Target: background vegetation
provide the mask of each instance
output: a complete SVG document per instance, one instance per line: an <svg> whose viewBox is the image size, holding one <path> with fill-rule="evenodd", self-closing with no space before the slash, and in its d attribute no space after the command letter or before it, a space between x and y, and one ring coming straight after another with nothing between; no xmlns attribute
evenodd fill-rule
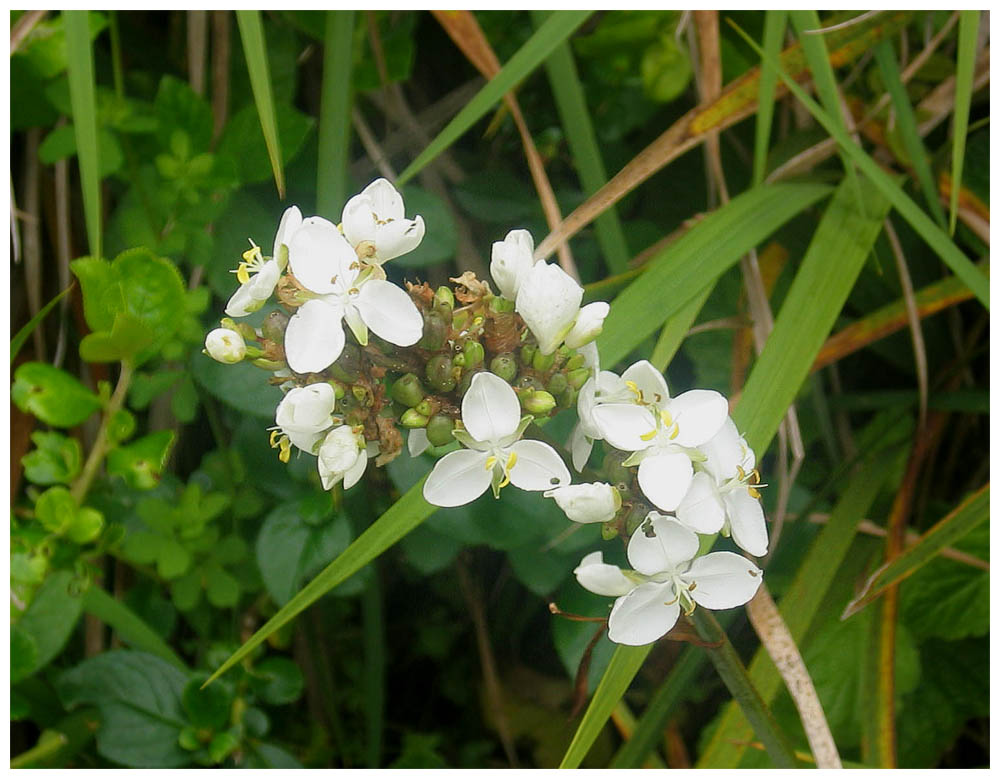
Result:
<svg viewBox="0 0 1000 779"><path fill-rule="evenodd" d="M989 39L977 12L762 13L668 12L65 12L11 12L12 297L11 746L13 766L734 766L854 764L915 767L988 765L988 455ZM773 551L762 563L769 596L720 616L729 641L711 623L694 624L712 646L675 641L617 650L589 624L551 616L547 603L576 614L605 616L608 602L579 588L570 571L599 541L596 527L571 528L552 502L517 493L435 513L410 489L433 463L401 457L344 494L322 492L310 457L282 465L266 443L278 391L252 366L219 366L200 352L205 332L216 324L248 237L267 247L285 203L337 220L344 200L380 174L402 183L409 214L423 214L428 233L420 249L391 264L391 276L435 283L468 269L486 278L490 243L521 226L613 309L599 343L604 367L648 357L675 386L716 388L735 399L734 416L761 458ZM563 442L575 419L567 412L544 431ZM205 689L201 684L243 645L241 660Z"/></svg>

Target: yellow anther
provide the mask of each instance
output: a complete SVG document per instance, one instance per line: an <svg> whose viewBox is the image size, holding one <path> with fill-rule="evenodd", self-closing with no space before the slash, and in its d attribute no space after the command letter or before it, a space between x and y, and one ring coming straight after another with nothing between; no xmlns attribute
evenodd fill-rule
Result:
<svg viewBox="0 0 1000 779"><path fill-rule="evenodd" d="M668 606L672 605L678 601L679 597L675 597L675 598L669 601L663 603L664 606Z"/></svg>
<svg viewBox="0 0 1000 779"><path fill-rule="evenodd" d="M489 456L485 463L485 470L489 471L493 469L496 464L497 460L496 456Z"/></svg>
<svg viewBox="0 0 1000 779"><path fill-rule="evenodd" d="M287 437L283 437L279 445L280 449L279 454L279 460L284 463L288 463L290 458L291 444Z"/></svg>
<svg viewBox="0 0 1000 779"><path fill-rule="evenodd" d="M278 447L278 441L282 434L280 430L275 430L271 432L269 440L270 446L272 448Z"/></svg>
<svg viewBox="0 0 1000 779"><path fill-rule="evenodd" d="M752 498L758 499L761 497L761 493L756 489L751 487L747 490Z"/></svg>
<svg viewBox="0 0 1000 779"><path fill-rule="evenodd" d="M743 482L746 478L746 474L741 466L737 465L736 467L739 480Z"/></svg>
<svg viewBox="0 0 1000 779"><path fill-rule="evenodd" d="M625 383L628 388L635 396L637 400L641 402L643 399L643 394L634 381L626 381Z"/></svg>
<svg viewBox="0 0 1000 779"><path fill-rule="evenodd" d="M759 485L761 479L759 471L755 468L751 473L751 478L750 480L752 484Z"/></svg>
<svg viewBox="0 0 1000 779"><path fill-rule="evenodd" d="M644 434L640 434L640 439L644 441L652 441L656 436L657 432L656 428Z"/></svg>
<svg viewBox="0 0 1000 779"><path fill-rule="evenodd" d="M660 418L664 426L669 428L673 423L672 417L668 410L660 410Z"/></svg>
<svg viewBox="0 0 1000 779"><path fill-rule="evenodd" d="M672 440L676 438L679 434L679 427L675 425L672 431L669 435L670 440Z"/></svg>
<svg viewBox="0 0 1000 779"><path fill-rule="evenodd" d="M509 472L516 464L518 458L516 452L511 451L509 456L505 467L505 471Z"/></svg>
<svg viewBox="0 0 1000 779"><path fill-rule="evenodd" d="M262 254L259 246L251 245L253 246L242 254L243 259L248 263L258 262L262 261Z"/></svg>
<svg viewBox="0 0 1000 779"><path fill-rule="evenodd" d="M248 271L247 263L241 262L238 267L236 273L238 281L242 284L248 283L250 279Z"/></svg>

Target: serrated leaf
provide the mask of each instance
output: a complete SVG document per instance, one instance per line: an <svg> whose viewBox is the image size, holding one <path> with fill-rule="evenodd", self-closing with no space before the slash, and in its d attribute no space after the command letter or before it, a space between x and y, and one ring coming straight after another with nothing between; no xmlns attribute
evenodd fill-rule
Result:
<svg viewBox="0 0 1000 779"><path fill-rule="evenodd" d="M72 427L82 422L101 407L100 399L73 376L47 363L29 362L19 366L14 375L15 381L11 389L11 398L20 410L33 414L47 424L57 427Z"/></svg>

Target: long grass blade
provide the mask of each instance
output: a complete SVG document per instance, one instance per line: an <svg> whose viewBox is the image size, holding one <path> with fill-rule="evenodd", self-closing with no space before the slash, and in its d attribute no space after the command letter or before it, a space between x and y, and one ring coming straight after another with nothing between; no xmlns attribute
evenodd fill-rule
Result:
<svg viewBox="0 0 1000 779"><path fill-rule="evenodd" d="M83 596L83 608L87 613L96 618L114 630L122 641L136 648L157 656L184 671L188 669L183 661L163 639L126 605L116 599L96 584L89 587Z"/></svg>
<svg viewBox="0 0 1000 779"><path fill-rule="evenodd" d="M99 149L97 135L97 113L93 58L88 11L66 10L64 14L67 54L67 71L73 120L89 246L91 256L102 257L102 236Z"/></svg>
<svg viewBox="0 0 1000 779"><path fill-rule="evenodd" d="M268 57L260 12L256 10L236 10L235 12L242 40L248 73L279 197L284 200L285 188L282 155L277 129L277 120L271 82Z"/></svg>
<svg viewBox="0 0 1000 779"><path fill-rule="evenodd" d="M987 484L969 497L920 537L919 541L897 557L880 567L866 583L861 592L846 606L841 618L846 619L859 611L879 597L882 592L911 575L947 547L961 538L989 517L989 485Z"/></svg>
<svg viewBox="0 0 1000 779"><path fill-rule="evenodd" d="M787 21L787 11L783 9L765 11L763 48L771 57L761 62L757 113L755 127L755 137L753 165L753 182L756 186L763 182L766 171L767 156L770 138L778 77L776 70L769 60L779 58Z"/></svg>
<svg viewBox="0 0 1000 779"><path fill-rule="evenodd" d="M348 160L350 144L351 112L351 80L353 59L352 46L354 23L354 10L338 11L328 10L326 14L320 117L318 132L317 207L318 214L339 223L340 211L348 196Z"/></svg>
<svg viewBox="0 0 1000 779"><path fill-rule="evenodd" d="M73 287L71 285L58 294L53 298L27 323L19 330L11 340L10 350L11 348L10 360L12 365L20 350L28 338L48 314Z"/></svg>
<svg viewBox="0 0 1000 779"><path fill-rule="evenodd" d="M927 204L940 227L944 228L946 224L945 216L939 201L928 155L919 131L915 114L902 80L897 59L891 41L882 41L874 47L874 54L886 89L891 99L899 132L908 156Z"/></svg>
<svg viewBox="0 0 1000 779"><path fill-rule="evenodd" d="M322 596L340 584L370 562L429 517L437 509L423 499L422 490L425 479L421 479L368 528L342 553L301 590L212 674L205 684L209 684L239 662L270 636Z"/></svg>
<svg viewBox="0 0 1000 779"><path fill-rule="evenodd" d="M954 112L952 130L952 157L949 231L953 235L955 230L958 208L958 195L961 185L969 116L972 97L980 13L978 10L960 11L958 38Z"/></svg>
<svg viewBox="0 0 1000 779"><path fill-rule="evenodd" d="M666 321L654 347L650 361L662 374L676 354L712 291L714 284L708 286L689 301L678 311Z"/></svg>
<svg viewBox="0 0 1000 779"><path fill-rule="evenodd" d="M893 179L859 146L845 133L841 131L837 125L827 114L784 70L779 68L779 75L787 87L847 153L862 172L952 271L964 281L984 307L989 308L989 281L942 230L913 202ZM765 56L759 46L737 26L739 33L758 54Z"/></svg>
<svg viewBox="0 0 1000 779"><path fill-rule="evenodd" d="M550 55L554 48L565 40L591 15L592 11L561 11L553 14L514 55L501 70L442 130L420 154L401 174L398 183L403 185L452 144L501 99Z"/></svg>
<svg viewBox="0 0 1000 779"><path fill-rule="evenodd" d="M607 174L587 105L583 86L580 81L571 48L566 42L555 48L545 64L550 84L575 167L586 195L591 195L601 189L607 182ZM595 220L594 229L609 273L620 273L626 270L630 255L622 226L616 210L611 208ZM549 12L534 9L532 13L537 27L549 16Z"/></svg>
<svg viewBox="0 0 1000 779"><path fill-rule="evenodd" d="M611 366L623 359L666 320L682 309L711 282L779 227L830 192L829 186L815 183L795 183L775 188L773 184L756 188L737 197L708 216L678 240L668 246L648 263L648 269L616 298L598 341L603 364Z"/></svg>

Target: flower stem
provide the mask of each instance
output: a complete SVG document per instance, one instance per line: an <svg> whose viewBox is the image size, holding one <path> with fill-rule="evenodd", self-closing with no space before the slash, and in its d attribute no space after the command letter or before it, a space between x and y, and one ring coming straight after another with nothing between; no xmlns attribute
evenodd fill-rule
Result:
<svg viewBox="0 0 1000 779"><path fill-rule="evenodd" d="M108 446L108 428L111 420L122 407L133 376L133 368L130 362L122 361L118 382L114 391L104 412L97 436L79 477L73 485L70 493L78 505L82 503L99 468L107 452Z"/></svg>

